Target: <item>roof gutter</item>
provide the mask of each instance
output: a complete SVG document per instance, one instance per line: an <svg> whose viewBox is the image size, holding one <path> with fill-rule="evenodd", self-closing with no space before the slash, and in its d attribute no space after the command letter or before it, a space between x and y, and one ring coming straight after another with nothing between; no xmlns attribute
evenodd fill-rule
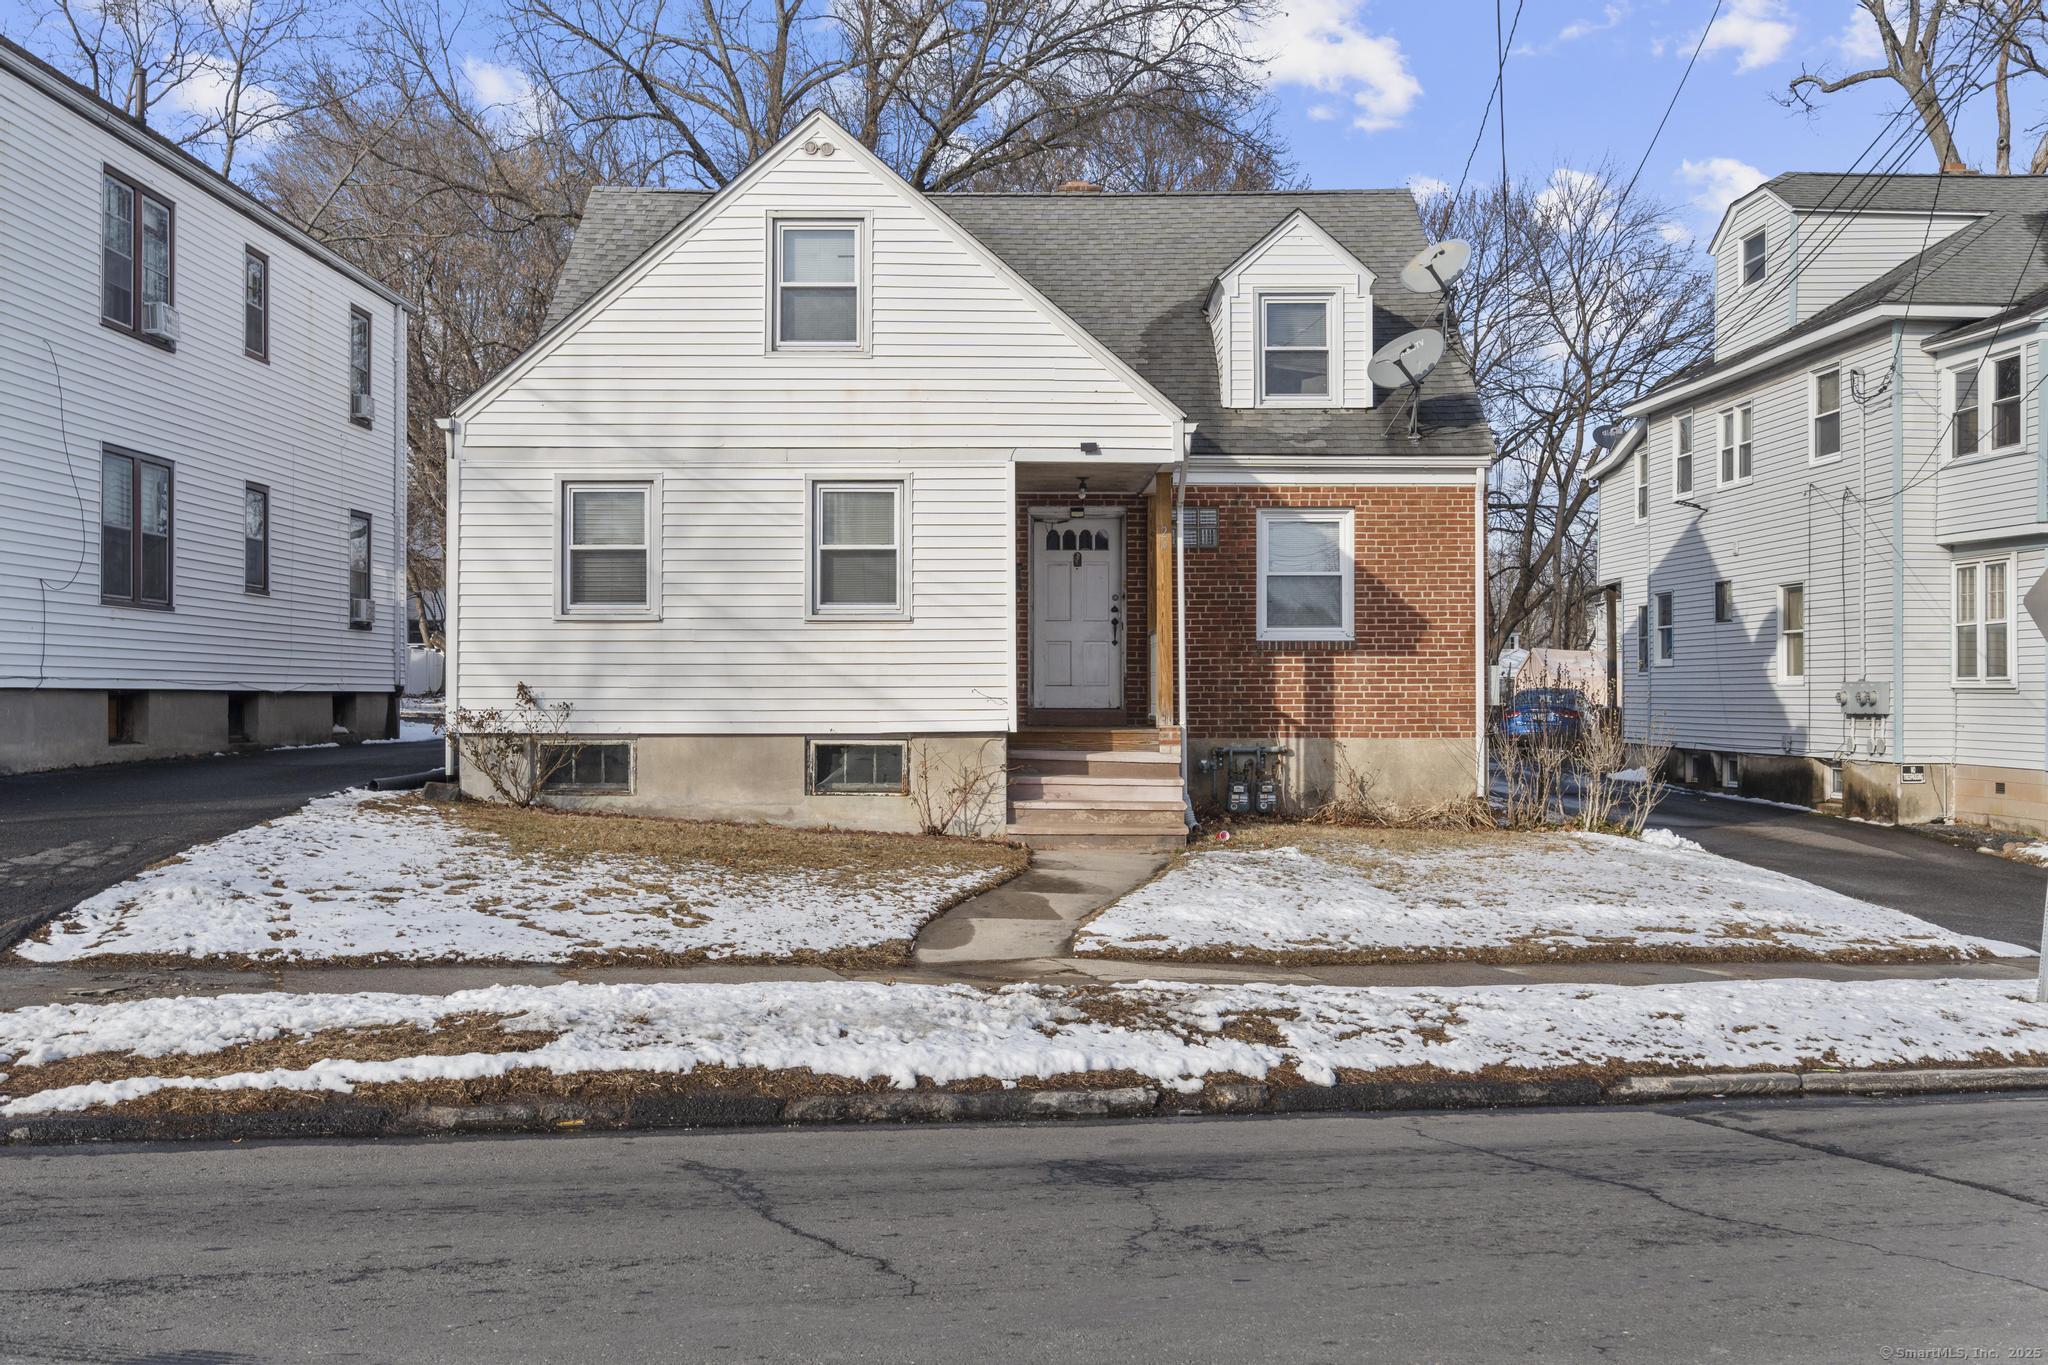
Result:
<svg viewBox="0 0 2048 1365"><path fill-rule="evenodd" d="M1585 476L1590 482L1600 482L1622 465L1643 441L1649 425L1645 422L1634 426L1608 455L1594 465Z"/></svg>
<svg viewBox="0 0 2048 1365"><path fill-rule="evenodd" d="M222 202L226 206L287 241L392 305L412 311L405 300L261 203L243 189L112 109L97 97L10 44L0 43L0 66L153 161Z"/></svg>
<svg viewBox="0 0 2048 1365"><path fill-rule="evenodd" d="M1987 318L1979 325L1931 337L1922 343L1921 349L1931 355L2004 336L2023 337L2048 316L2048 304L2043 304L2018 315L2000 314Z"/></svg>
<svg viewBox="0 0 2048 1365"><path fill-rule="evenodd" d="M1842 321L1759 354L1743 362L1716 369L1698 379L1656 391L1621 409L1621 416L1644 417L1667 406L1708 392L1831 342L1886 321L1902 323L1910 318L1925 321L1968 321L1984 319L2001 310L1991 305L1909 306L1902 304L1883 304L1863 310Z"/></svg>

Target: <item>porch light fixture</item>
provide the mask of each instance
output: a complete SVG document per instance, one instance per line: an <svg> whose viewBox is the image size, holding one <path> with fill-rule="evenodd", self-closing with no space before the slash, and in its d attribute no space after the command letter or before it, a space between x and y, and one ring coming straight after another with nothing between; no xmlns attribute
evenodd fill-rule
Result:
<svg viewBox="0 0 2048 1365"><path fill-rule="evenodd" d="M1077 481L1078 489L1075 502L1069 509L1069 520L1078 520L1086 516L1085 502L1088 495L1088 481L1086 477L1078 477Z"/></svg>

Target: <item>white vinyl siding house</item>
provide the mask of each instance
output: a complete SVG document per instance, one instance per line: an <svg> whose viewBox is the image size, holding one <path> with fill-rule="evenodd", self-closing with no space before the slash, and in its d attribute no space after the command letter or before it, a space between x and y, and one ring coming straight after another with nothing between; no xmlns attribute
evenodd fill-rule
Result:
<svg viewBox="0 0 2048 1365"><path fill-rule="evenodd" d="M230 695L256 700L251 742L327 740L335 728L383 734L402 680L405 629L400 591L404 449L402 420L357 426L348 412L352 309L368 320L375 350L367 388L383 413L404 411L405 314L402 305L188 158L107 114L90 96L9 45L0 51L0 293L10 324L0 330L0 431L5 431L9 488L0 515L0 771L226 748ZM369 584L375 620L352 630L351 511L370 517ZM148 243L130 274L134 238L120 237L131 207L164 204L162 266ZM132 746L109 745L108 692L147 720ZM262 261L260 294L252 292L251 261ZM153 302L176 311L144 317Z"/></svg>
<svg viewBox="0 0 2048 1365"><path fill-rule="evenodd" d="M1636 518L1633 468L1605 469L1598 540L1601 577L1627 612L1669 591L1684 644L1672 666L1641 674L1620 663L1626 733L1672 744L1681 752L1680 776L1718 779L1716 756L1741 755L1743 789L1759 796L1819 803L1846 767L1846 804L1853 812L1898 819L1965 818L2036 828L2048 815L2036 799L2048 762L2042 642L2016 601L2048 565L2048 452L2041 441L2038 318L1985 322L2010 298L2017 256L1994 279L1977 270L1983 304L1964 306L1930 285L1909 317L1878 305L1776 355L1749 351L1725 372L1668 386L1629 410L1647 424L1631 458L1674 486L1680 418L1714 413L1716 477ZM1910 235L1889 219L1843 237L1855 250L1834 275L1801 273L1800 288L1826 278L1840 299L1915 253L1929 217L1920 212ZM1749 411L1750 478L1740 478L1740 419L1729 435L1727 414ZM1838 697L1874 689L1883 699L1856 715ZM1983 669L2003 639L2010 676L1986 677ZM1729 219L1771 220L1776 210L1742 202ZM1932 220L1935 241L1976 219ZM1982 600L2004 572L2011 603ZM1733 608L1724 622L1713 609L1720 581ZM1798 222L1802 251L1812 223Z"/></svg>

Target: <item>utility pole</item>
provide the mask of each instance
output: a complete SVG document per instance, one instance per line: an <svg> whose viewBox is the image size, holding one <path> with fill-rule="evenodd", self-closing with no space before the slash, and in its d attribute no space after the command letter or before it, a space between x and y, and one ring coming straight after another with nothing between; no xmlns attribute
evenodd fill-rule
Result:
<svg viewBox="0 0 2048 1365"><path fill-rule="evenodd" d="M2037 630L2048 638L2048 570L2025 593L2024 605ZM2044 896L2043 920L2036 999L2039 1003L2048 1003L2048 896Z"/></svg>

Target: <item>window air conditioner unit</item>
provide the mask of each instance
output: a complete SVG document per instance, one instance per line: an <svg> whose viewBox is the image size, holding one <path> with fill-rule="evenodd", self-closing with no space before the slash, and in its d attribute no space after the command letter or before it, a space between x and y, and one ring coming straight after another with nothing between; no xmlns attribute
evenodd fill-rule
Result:
<svg viewBox="0 0 2048 1365"><path fill-rule="evenodd" d="M366 626L375 623L375 606L374 599L367 597L353 597L351 601L350 621L351 625Z"/></svg>
<svg viewBox="0 0 2048 1365"><path fill-rule="evenodd" d="M372 421L374 416L374 404L372 396L367 393L356 393L351 395L351 417L362 421Z"/></svg>
<svg viewBox="0 0 2048 1365"><path fill-rule="evenodd" d="M147 336L176 344L179 338L180 330L179 314L173 305L162 302L148 302L143 306L142 331Z"/></svg>

